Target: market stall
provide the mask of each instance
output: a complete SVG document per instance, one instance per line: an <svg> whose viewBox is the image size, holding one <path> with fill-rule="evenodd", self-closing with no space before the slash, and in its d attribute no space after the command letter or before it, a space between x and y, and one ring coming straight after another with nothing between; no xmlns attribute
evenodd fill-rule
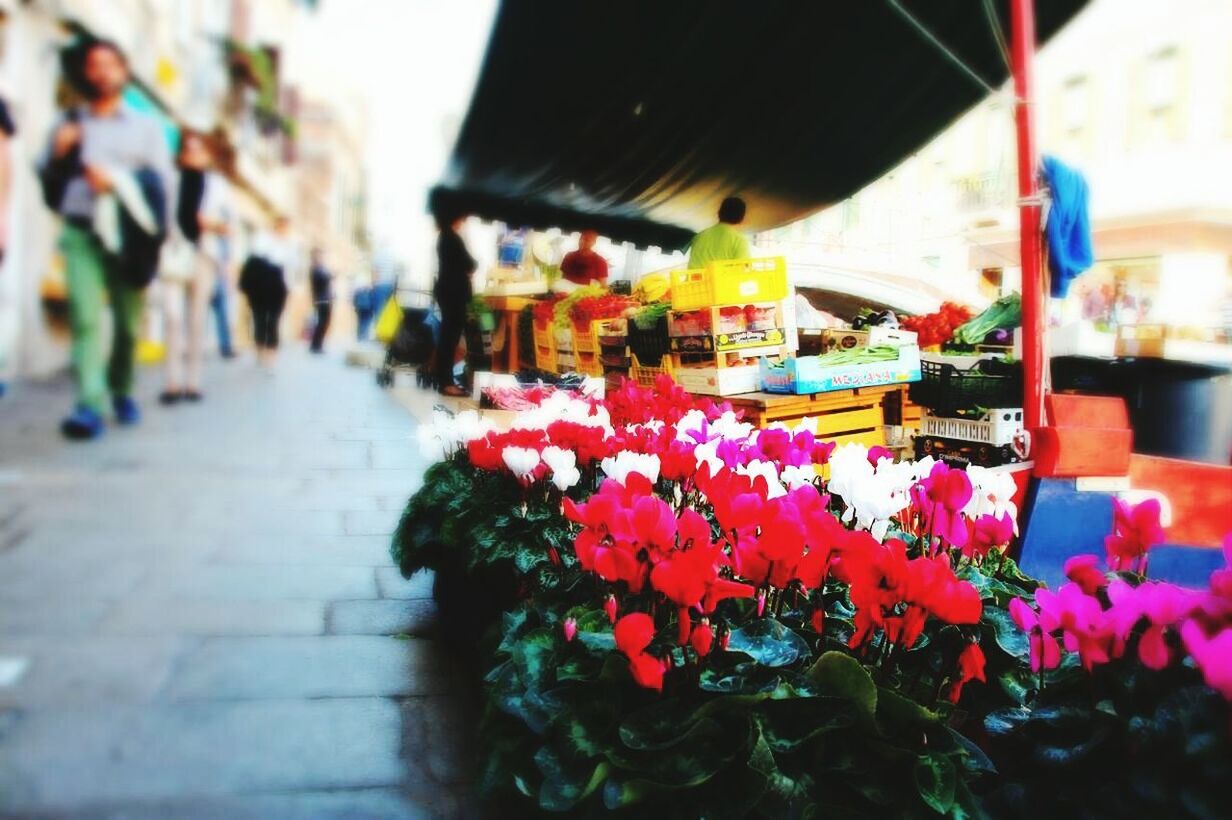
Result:
<svg viewBox="0 0 1232 820"><path fill-rule="evenodd" d="M1029 69L1034 40L1030 2L982 4L892 2L850 4L624 4L597 12L582 4L505 5L443 196L485 218L597 230L635 243L697 226L730 188L749 194L752 227L770 226L853 192L950 120L991 76L999 84L1014 67L1024 268L1018 355L1007 355L1008 301L975 316L945 315L909 330L880 315L869 328L839 328L852 345L793 351L782 313L787 267L775 260L733 260L671 275L670 293L651 300L592 293L535 307L535 348L547 364L608 377L658 358L653 387L616 377L602 398L555 386L503 429L465 413L420 432L437 463L408 507L394 546L404 574L431 568L456 592L438 596L452 638L484 668L483 789L500 806L590 816L627 812L666 817L1170 816L1182 804L1195 816L1217 816L1232 759L1226 649L1232 630L1226 567L1196 592L1151 578L1168 515L1158 496L1075 495L1075 480L1108 478L1074 456L1085 447L1110 462L1129 459L1123 403L1044 394L1043 303ZM1066 502L1103 507L1102 555L1078 555L1039 568L1063 573L1046 588L1014 558L1020 505L1041 507L1021 494L1031 463L1012 463L1037 441L1045 476L1034 490L1061 503L1044 514L1055 546L1076 523ZM864 435L905 382L934 441L968 442L913 460L831 434ZM567 85L559 122L516 128L527 106L507 89L516 82ZM1043 30L1056 27L1082 4L1041 4ZM1012 18L1010 53L974 45ZM522 53L526 38L548 34L563 48ZM634 35L649 46L635 65L622 58ZM774 47L737 58L772 33ZM897 419L913 409L898 396Z"/></svg>

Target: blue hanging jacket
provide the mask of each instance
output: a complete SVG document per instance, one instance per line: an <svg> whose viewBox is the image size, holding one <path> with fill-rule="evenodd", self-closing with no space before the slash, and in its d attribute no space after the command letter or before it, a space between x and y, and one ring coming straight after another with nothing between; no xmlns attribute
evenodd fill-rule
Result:
<svg viewBox="0 0 1232 820"><path fill-rule="evenodd" d="M1090 190L1082 173L1068 166L1051 156L1044 156L1042 162L1046 183L1051 193L1051 205L1045 230L1049 254L1049 267L1051 275L1051 296L1059 298L1064 297L1073 279L1092 266L1094 260L1088 203Z"/></svg>

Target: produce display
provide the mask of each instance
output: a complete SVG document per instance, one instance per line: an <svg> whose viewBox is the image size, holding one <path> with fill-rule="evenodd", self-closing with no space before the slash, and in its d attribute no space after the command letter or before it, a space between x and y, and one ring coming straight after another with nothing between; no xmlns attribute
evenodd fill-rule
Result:
<svg viewBox="0 0 1232 820"><path fill-rule="evenodd" d="M1022 325L1021 296L1015 292L1002 297L981 313L955 329L953 337L955 342L965 345L972 345L985 343L989 335L995 332L1002 332L1001 338L1012 341L1012 330Z"/></svg>
<svg viewBox="0 0 1232 820"><path fill-rule="evenodd" d="M836 349L824 354L815 357L818 364L824 367L831 367L894 360L898 358L899 348L883 345L874 347L857 347L845 349Z"/></svg>
<svg viewBox="0 0 1232 820"><path fill-rule="evenodd" d="M630 297L608 293L586 296L575 301L569 312L574 325L586 326L591 322L604 319L616 318L622 316L632 308L636 308L638 303Z"/></svg>
<svg viewBox="0 0 1232 820"><path fill-rule="evenodd" d="M1187 590L1146 578L1148 554L1163 538L1158 501L1116 505L1105 557L1075 556L1064 568L1069 581L1053 592L1023 574L1008 554L1015 530L1014 481L1007 474L928 460L896 463L884 449L826 443L807 420L792 428L755 430L723 405L700 401L663 381L650 391L627 384L601 402L555 393L522 415L518 429L497 433L471 412L420 428L421 444L438 461L406 508L393 549L404 574L434 569L442 627L460 649L475 652L488 704L478 739L483 765L478 787L503 817L552 812L573 816L724 817L1215 817L1224 812L1232 762L1232 568L1216 571L1207 589Z"/></svg>
<svg viewBox="0 0 1232 820"><path fill-rule="evenodd" d="M924 347L944 344L954 338L954 331L972 318L972 311L965 306L947 300L937 312L920 316L904 316L899 319L899 327L918 333L919 344Z"/></svg>

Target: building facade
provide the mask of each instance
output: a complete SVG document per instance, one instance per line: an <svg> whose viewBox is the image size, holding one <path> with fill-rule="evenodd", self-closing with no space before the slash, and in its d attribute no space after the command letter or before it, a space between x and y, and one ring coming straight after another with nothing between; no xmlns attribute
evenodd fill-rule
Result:
<svg viewBox="0 0 1232 820"><path fill-rule="evenodd" d="M1140 321L1216 324L1215 310L1228 291L1232 241L1232 5L1222 0L1177 0L1165 4L1136 0L1096 0L1040 51L1035 63L1037 139L1041 152L1055 155L1087 176L1097 265L1074 285L1075 300L1119 288L1131 296ZM844 202L762 238L797 258L870 279L897 277L935 283L946 292L978 302L1019 286L1016 200L1016 153L1011 90L1004 87L887 175Z"/></svg>
<svg viewBox="0 0 1232 820"><path fill-rule="evenodd" d="M234 185L236 212L232 261L239 265L255 232L268 224L275 214L287 214L302 234L339 247L339 253L353 255L364 232L353 211L321 220L314 211L317 198L303 195L304 175L337 199L355 200L356 179L362 179L362 156L348 147L345 162L331 163L322 171L316 161L302 174L298 137L301 94L287 60L314 4L299 0L0 0L0 92L9 104L19 132L15 144L11 240L0 281L0 380L7 374L41 375L62 368L67 360L67 339L62 320L64 284L55 242L58 223L43 205L34 170L48 134L67 99L59 69L59 50L77 36L92 35L113 39L127 52L134 79L133 94L168 123L169 134L182 127L210 133L220 147L220 162ZM315 104L314 118L333 103L323 99ZM337 172L343 181L321 178Z"/></svg>

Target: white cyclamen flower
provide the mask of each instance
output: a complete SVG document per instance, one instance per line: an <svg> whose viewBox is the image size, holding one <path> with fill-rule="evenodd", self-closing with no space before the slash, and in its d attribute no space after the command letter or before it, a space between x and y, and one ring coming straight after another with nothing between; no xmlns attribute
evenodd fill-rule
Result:
<svg viewBox="0 0 1232 820"><path fill-rule="evenodd" d="M790 465L783 467L780 478L783 484L790 489L794 489L807 484L811 484L817 476L816 469L812 464L800 466Z"/></svg>
<svg viewBox="0 0 1232 820"><path fill-rule="evenodd" d="M765 478L768 488L767 499L782 497L788 493L780 481L777 467L772 463L754 459L745 465L735 467L735 472L754 478L760 476Z"/></svg>
<svg viewBox="0 0 1232 820"><path fill-rule="evenodd" d="M1012 476L1006 471L988 469L975 465L970 465L965 469L972 484L972 498L963 510L964 514L973 519L985 515L991 515L998 518L1008 514L1014 523L1014 531L1017 535L1017 508L1012 499L1017 490L1017 486Z"/></svg>
<svg viewBox="0 0 1232 820"><path fill-rule="evenodd" d="M601 467L605 474L624 486L628 475L635 472L640 474L647 478L652 484L658 481L660 470L660 460L657 455L649 454L639 454L623 450L614 457L604 458L601 462Z"/></svg>
<svg viewBox="0 0 1232 820"><path fill-rule="evenodd" d="M857 485L870 479L874 473L874 469L867 459L868 447L855 443L849 443L835 448L829 457L830 478L827 486L830 493L839 496L850 505L854 496Z"/></svg>
<svg viewBox="0 0 1232 820"><path fill-rule="evenodd" d="M580 472L576 466L576 453L572 451L553 446L544 447L541 457L543 462L552 470L552 483L563 492L578 483L580 479Z"/></svg>
<svg viewBox="0 0 1232 820"><path fill-rule="evenodd" d="M507 446L502 451L502 458L505 464L516 477L522 480L532 480L534 471L540 463L540 454L535 449L512 446Z"/></svg>

